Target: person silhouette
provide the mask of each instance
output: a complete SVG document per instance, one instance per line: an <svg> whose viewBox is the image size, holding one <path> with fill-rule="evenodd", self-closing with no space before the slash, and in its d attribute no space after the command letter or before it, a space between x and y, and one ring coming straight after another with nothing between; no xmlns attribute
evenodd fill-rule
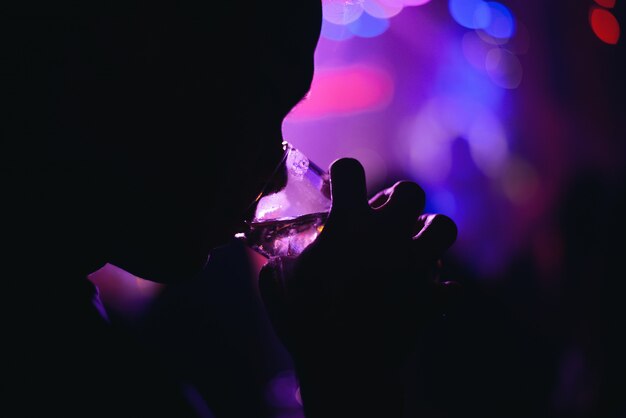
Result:
<svg viewBox="0 0 626 418"><path fill-rule="evenodd" d="M109 321L88 275L109 263L145 279L174 286L198 275L205 268L210 250L229 240L242 226L243 214L282 157L282 120L310 89L314 71L314 53L320 33L322 9L320 0L303 0L295 6L286 0L245 4L194 2L117 2L77 4L63 1L42 5L12 5L3 12L3 132L6 227L5 274L8 292L6 371L10 416L62 415L66 416L167 417L197 416L201 413L176 379L162 366L152 350ZM275 328L296 362L306 416L399 416L403 399L394 376L421 323L440 310L446 286L435 280L436 262L457 237L455 223L444 215L424 214L424 191L414 182L400 181L367 200L363 166L353 158L339 158L330 166L333 207L321 237L297 259L271 259L258 278L262 296Z"/></svg>

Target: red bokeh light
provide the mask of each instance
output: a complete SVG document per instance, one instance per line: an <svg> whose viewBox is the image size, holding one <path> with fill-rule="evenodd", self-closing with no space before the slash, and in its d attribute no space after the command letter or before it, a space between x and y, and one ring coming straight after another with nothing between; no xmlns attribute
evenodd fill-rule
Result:
<svg viewBox="0 0 626 418"><path fill-rule="evenodd" d="M595 7L591 9L590 16L590 23L593 31L599 39L608 44L617 44L620 36L620 30L619 23L614 15L610 11Z"/></svg>

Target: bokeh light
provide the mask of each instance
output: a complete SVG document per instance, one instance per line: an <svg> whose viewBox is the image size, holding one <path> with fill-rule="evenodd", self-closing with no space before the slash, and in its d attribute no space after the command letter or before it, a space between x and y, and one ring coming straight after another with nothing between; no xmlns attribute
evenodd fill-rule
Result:
<svg viewBox="0 0 626 418"><path fill-rule="evenodd" d="M462 42L462 47L463 53L468 62L475 68L481 71L486 71L485 66L486 56L493 47L491 44L484 42L482 38L479 36L477 31L468 31L463 35Z"/></svg>
<svg viewBox="0 0 626 418"><path fill-rule="evenodd" d="M390 25L389 19L399 15L405 7L414 6L420 6L430 2L430 0L322 0L323 18L321 32L321 38L336 41L346 41L355 36L363 38L374 38L386 32Z"/></svg>
<svg viewBox="0 0 626 418"><path fill-rule="evenodd" d="M392 17L396 15L402 11L404 7L403 3L399 2L395 4L385 3L378 0L363 0L362 6L365 12L371 16L381 19L387 19Z"/></svg>
<svg viewBox="0 0 626 418"><path fill-rule="evenodd" d="M492 177L499 175L508 155L508 147L505 130L495 113L481 104L462 97L450 97L440 96L432 99L415 118L406 134L410 136L410 158L408 162L411 168L419 178L431 184L439 184L445 182L452 167L451 163L452 153L451 148L455 140L466 140L474 165L487 176Z"/></svg>
<svg viewBox="0 0 626 418"><path fill-rule="evenodd" d="M515 54L503 48L492 48L487 54L485 62L485 67L492 81L499 86L508 89L514 89L518 87L522 81L523 75L523 69L521 63Z"/></svg>
<svg viewBox="0 0 626 418"><path fill-rule="evenodd" d="M401 9L405 6L406 2L405 0L375 0L379 3L388 7L395 8L401 8Z"/></svg>
<svg viewBox="0 0 626 418"><path fill-rule="evenodd" d="M341 41L349 39L354 36L353 32L349 30L347 26L342 24L336 24L332 23L325 19L323 19L322 23L320 37L326 39L336 41Z"/></svg>
<svg viewBox="0 0 626 418"><path fill-rule="evenodd" d="M496 178L501 174L503 165L508 157L508 144L505 129L503 125L494 112L488 109L479 109L466 129L465 138L468 142L471 156L478 169L488 177Z"/></svg>
<svg viewBox="0 0 626 418"><path fill-rule="evenodd" d="M485 28L491 23L491 10L488 3L482 0L449 0L449 6L450 12L455 21L466 28L473 29L480 29Z"/></svg>
<svg viewBox="0 0 626 418"><path fill-rule="evenodd" d="M619 23L615 16L610 11L596 7L592 7L589 19L593 31L599 39L608 44L617 44L620 37L620 28Z"/></svg>
<svg viewBox="0 0 626 418"><path fill-rule="evenodd" d="M490 16L489 23L484 27L484 31L495 38L506 39L510 38L514 35L515 29L515 22L512 13L507 7L500 3L496 2L487 2L490 10Z"/></svg>
<svg viewBox="0 0 626 418"><path fill-rule="evenodd" d="M324 19L332 23L340 25L345 25L357 20L364 11L362 4L364 0L322 0L322 10Z"/></svg>
<svg viewBox="0 0 626 418"><path fill-rule="evenodd" d="M379 0L379 4L404 8L392 18L375 18L366 10L352 23L344 25L323 24L335 31L335 40L324 36L317 48L317 67L310 94L288 115L283 126L286 137L323 166L339 156L353 156L361 161L372 179L372 184L400 173L423 186L437 210L454 217L460 229L472 234L470 223L486 221L487 206L499 201L511 203L524 201L520 178L510 167L515 158L512 135L505 118L513 110L507 102L509 91L521 85L523 70L516 52L525 53L530 48L526 28L514 18L509 8L502 3L481 1L447 2L442 6L432 2L433 13L443 12L468 31L449 28L428 13L415 13L399 0ZM471 244L471 240L460 239L455 250L478 269L489 269L501 264L490 259L495 247L503 256L508 250L495 231L481 248ZM383 36L369 35L357 29L369 21L388 23ZM480 198L464 186L465 182L490 185L490 192ZM340 26L346 29L352 36L337 30ZM465 150L460 162L459 149ZM358 41L369 36L371 40Z"/></svg>
<svg viewBox="0 0 626 418"><path fill-rule="evenodd" d="M392 99L394 90L392 78L383 69L362 65L334 68L320 68L316 73L314 84L306 99L293 109L289 116L289 120L315 119L329 116L346 115L370 111L379 110L388 104Z"/></svg>
<svg viewBox="0 0 626 418"><path fill-rule="evenodd" d="M490 34L485 30L479 29L480 30L475 30L474 32L484 43L492 45L501 45L508 44L510 40L510 38L502 38L496 37Z"/></svg>
<svg viewBox="0 0 626 418"><path fill-rule="evenodd" d="M359 37L370 38L378 36L384 33L388 29L390 25L388 20L384 18L376 18L367 13L363 13L356 21L348 25L348 28L351 33Z"/></svg>

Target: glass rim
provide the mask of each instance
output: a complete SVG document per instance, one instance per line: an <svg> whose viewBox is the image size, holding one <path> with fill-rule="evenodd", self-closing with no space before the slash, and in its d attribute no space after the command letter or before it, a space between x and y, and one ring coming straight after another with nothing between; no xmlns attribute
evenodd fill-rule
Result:
<svg viewBox="0 0 626 418"><path fill-rule="evenodd" d="M270 175L265 181L263 186L255 198L244 213L248 216L245 216L244 223L249 227L254 218L254 213L258 204L262 197L266 195L269 188L272 183L272 181L286 165L286 161L290 151L296 149L289 141L282 140L281 144L283 149L282 157Z"/></svg>

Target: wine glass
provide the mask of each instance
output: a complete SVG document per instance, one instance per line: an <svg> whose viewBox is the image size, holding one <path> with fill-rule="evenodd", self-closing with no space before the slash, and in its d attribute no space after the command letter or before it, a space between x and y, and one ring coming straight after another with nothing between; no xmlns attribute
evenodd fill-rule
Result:
<svg viewBox="0 0 626 418"><path fill-rule="evenodd" d="M315 240L322 230L331 206L330 179L328 172L323 170L289 142L283 141L284 155L273 176L251 207L250 218L246 220L247 230L236 234L236 238L240 239L253 249L267 258L279 256L296 256ZM275 186L280 181L280 187Z"/></svg>

